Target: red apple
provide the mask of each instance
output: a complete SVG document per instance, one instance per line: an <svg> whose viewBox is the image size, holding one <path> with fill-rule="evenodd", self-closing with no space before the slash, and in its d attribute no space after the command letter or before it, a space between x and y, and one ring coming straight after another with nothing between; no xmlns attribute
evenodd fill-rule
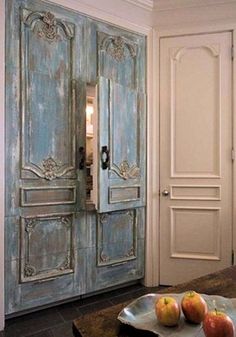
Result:
<svg viewBox="0 0 236 337"><path fill-rule="evenodd" d="M198 324L202 322L208 310L207 305L204 299L201 295L194 291L189 291L184 294L181 303L182 310L187 321L188 321L192 323Z"/></svg>
<svg viewBox="0 0 236 337"><path fill-rule="evenodd" d="M203 330L205 334L206 337L234 337L235 335L235 329L234 324L230 317L226 314L223 312L216 310L214 310L207 313L203 321Z"/></svg>
<svg viewBox="0 0 236 337"><path fill-rule="evenodd" d="M156 315L159 322L161 324L165 326L169 326L169 327L177 325L179 321L180 317L180 307L176 299L170 296L163 296L156 301L155 306Z"/></svg>

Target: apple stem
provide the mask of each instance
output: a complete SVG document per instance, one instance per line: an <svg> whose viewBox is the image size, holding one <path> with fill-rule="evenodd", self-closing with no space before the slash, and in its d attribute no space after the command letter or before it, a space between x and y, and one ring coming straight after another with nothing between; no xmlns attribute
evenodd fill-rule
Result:
<svg viewBox="0 0 236 337"><path fill-rule="evenodd" d="M216 302L217 301L213 300L213 304L216 315L218 311L217 307Z"/></svg>
<svg viewBox="0 0 236 337"><path fill-rule="evenodd" d="M164 299L164 304L167 305L168 304L168 300L165 298Z"/></svg>

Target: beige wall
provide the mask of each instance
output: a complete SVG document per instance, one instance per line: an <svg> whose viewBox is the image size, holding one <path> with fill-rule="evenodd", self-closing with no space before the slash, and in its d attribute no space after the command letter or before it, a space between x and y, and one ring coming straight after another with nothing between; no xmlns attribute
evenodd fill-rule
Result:
<svg viewBox="0 0 236 337"><path fill-rule="evenodd" d="M198 0L193 0L191 5L187 6L187 1L190 5L191 0L186 1L182 1L182 6L178 6L177 4L181 4L181 0L177 0L179 1L175 1L176 5L174 7L174 1L172 1L172 6L166 6L162 9L158 11L156 10L153 17L153 26L158 30L165 30L176 29L186 27L194 27L202 28L200 27L206 25L210 28L220 24L235 24L236 12L236 1L224 0L213 0L215 1L207 0L202 1Z"/></svg>
<svg viewBox="0 0 236 337"><path fill-rule="evenodd" d="M152 12L139 7L135 7L127 1L123 0L101 0L97 1L91 0L50 0L50 2L56 3L69 8L73 9L90 16L95 17L104 21L110 22L114 24L114 25L123 26L128 29L136 31L141 33L148 32L152 23Z"/></svg>

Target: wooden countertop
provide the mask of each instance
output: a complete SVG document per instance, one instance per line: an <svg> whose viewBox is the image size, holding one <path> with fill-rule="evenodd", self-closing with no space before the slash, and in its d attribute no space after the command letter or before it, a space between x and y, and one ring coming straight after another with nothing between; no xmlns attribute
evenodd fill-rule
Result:
<svg viewBox="0 0 236 337"><path fill-rule="evenodd" d="M73 331L75 336L82 337L152 337L157 335L146 332L139 331L125 325L122 325L117 319L118 313L127 305L131 302L130 300L123 303L116 305L110 307L78 318L73 321ZM194 290L200 293L204 293L210 295L218 295L230 298L236 298L236 266L231 267L193 280L189 282L183 283L173 287L169 287L157 293L180 293L189 290Z"/></svg>

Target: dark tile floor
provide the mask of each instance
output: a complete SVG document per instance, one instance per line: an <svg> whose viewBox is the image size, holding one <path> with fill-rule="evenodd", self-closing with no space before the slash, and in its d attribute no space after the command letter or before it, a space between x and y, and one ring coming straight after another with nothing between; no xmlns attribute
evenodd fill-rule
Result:
<svg viewBox="0 0 236 337"><path fill-rule="evenodd" d="M147 288L137 283L136 285L128 286L124 288L115 290L105 293L82 299L77 300L73 302L62 304L56 307L45 309L34 313L26 314L26 315L6 320L6 326L4 332L0 332L0 337L74 337L72 330L72 321L82 315L120 303L126 300L131 300L148 293L157 291L162 288Z"/></svg>

